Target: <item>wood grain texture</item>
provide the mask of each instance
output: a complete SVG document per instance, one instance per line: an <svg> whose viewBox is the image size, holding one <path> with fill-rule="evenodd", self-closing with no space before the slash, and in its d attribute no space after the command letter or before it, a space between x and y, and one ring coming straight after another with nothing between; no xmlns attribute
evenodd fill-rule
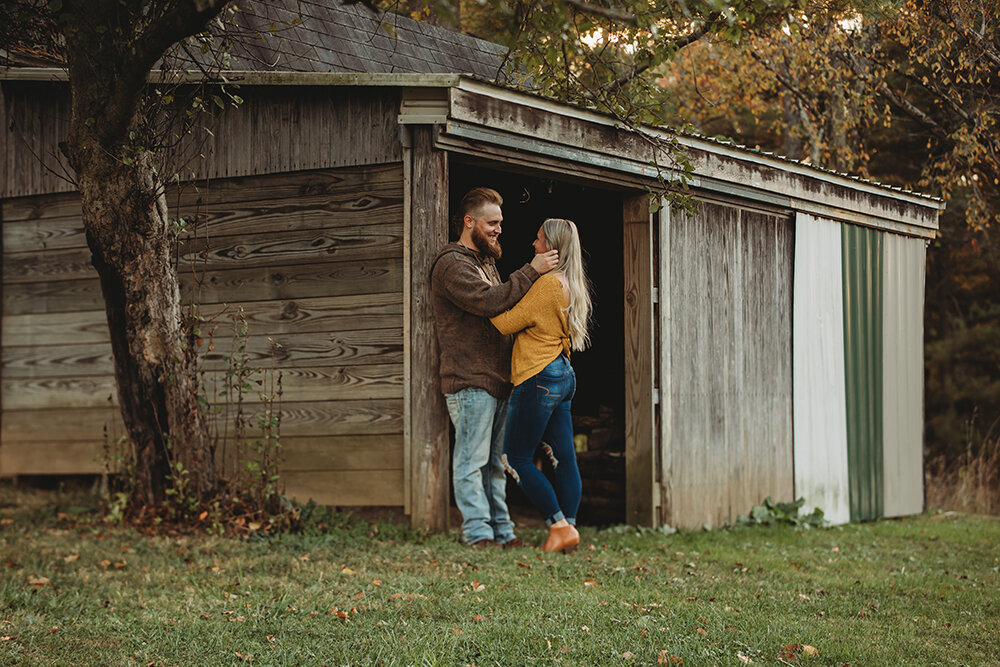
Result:
<svg viewBox="0 0 1000 667"><path fill-rule="evenodd" d="M248 339L246 352L252 367L270 367L273 361L276 368L286 368L367 364L402 364L402 328L388 329L275 335L269 340L267 336L252 336ZM2 358L4 379L23 378L91 376L109 374L113 371L110 342L67 345L4 348ZM203 367L207 370L225 370L228 365L226 358L232 351L217 347L203 355Z"/></svg>
<svg viewBox="0 0 1000 667"><path fill-rule="evenodd" d="M191 239L180 245L178 270L182 274L193 269L208 271L242 268L324 263L332 260L353 261L402 256L401 223L354 226L328 230L308 230L293 232ZM4 283L29 283L41 281L84 280L94 276L89 248L7 253L4 258L3 275Z"/></svg>
<svg viewBox="0 0 1000 667"><path fill-rule="evenodd" d="M430 288L430 274L434 258L447 241L448 211L448 166L446 153L433 148L433 128L421 126L412 128L412 173L413 181L410 244L411 269L410 292L410 454L412 499L411 504L411 519L414 526L437 532L447 531L450 490L449 471L449 436L447 412L441 390L438 368L439 352L433 318Z"/></svg>
<svg viewBox="0 0 1000 667"><path fill-rule="evenodd" d="M166 174L182 163L184 180L215 179L301 171L314 169L381 164L401 161L401 149L398 132L399 90L395 88L262 86L242 89L245 104L205 120L214 134L202 145L205 135L199 132L167 158ZM68 85L31 82L3 82L3 93L9 114L5 128L13 122L15 130L3 155L9 177L0 183L0 198L67 192L75 187L56 176L35 159L33 153L46 157L44 161L58 172L64 169L58 144L66 138L69 121Z"/></svg>
<svg viewBox="0 0 1000 667"><path fill-rule="evenodd" d="M293 402L356 399L402 398L403 386L403 372L401 364L330 367L280 368L282 399ZM51 409L93 407L99 408L118 404L116 387L112 375L99 376L63 377L24 379L5 379L2 383L2 403L5 409ZM225 383L225 373L221 371L204 373L203 385L208 401L215 406L221 404ZM259 371L248 378L252 386L248 396L255 399L258 391L257 382L264 377Z"/></svg>
<svg viewBox="0 0 1000 667"><path fill-rule="evenodd" d="M793 486L791 412L791 290L792 234L790 220L702 202L695 216L675 214L670 232L672 461L672 515L677 526L687 528L724 525L771 495L775 500L792 500Z"/></svg>
<svg viewBox="0 0 1000 667"><path fill-rule="evenodd" d="M312 500L321 505L340 506L403 506L403 473L401 469L396 471L386 470L343 471L313 471L291 472L283 476L286 495L299 502L306 502Z"/></svg>
<svg viewBox="0 0 1000 667"><path fill-rule="evenodd" d="M242 310L251 335L272 335L290 333L317 333L350 329L378 329L400 327L402 323L402 301L399 293L336 297L319 297L273 301L255 301L236 306L206 303L199 308L200 314L212 317L202 328L206 333L213 328L223 343L232 328L230 316ZM105 312L101 310L88 312L9 315L4 316L2 330L4 346L57 345L103 342L109 340Z"/></svg>
<svg viewBox="0 0 1000 667"><path fill-rule="evenodd" d="M654 430L653 395L653 350L652 257L651 234L648 196L643 194L624 198L623 205L624 240L625 364L625 389L626 519L630 524L652 526L655 522L653 505L655 474L653 448L657 439Z"/></svg>
<svg viewBox="0 0 1000 667"><path fill-rule="evenodd" d="M187 302L236 304L254 300L290 299L323 296L356 295L400 291L402 282L402 259L397 257L331 263L205 272L182 271L180 277L183 298ZM82 280L7 284L3 290L3 312L7 314L54 313L102 310L104 305L97 278Z"/></svg>
<svg viewBox="0 0 1000 667"><path fill-rule="evenodd" d="M355 170L325 170L300 174L285 174L253 179L233 179L243 184L236 190L228 181L219 181L226 186L184 184L170 187L167 196L171 217L186 219L192 237L208 233L212 236L241 235L269 232L335 228L400 221L402 215L401 169L398 163ZM7 252L26 252L31 250L82 248L87 246L78 201L61 198L49 205L50 195L9 200L2 207L8 216L2 228L4 246ZM229 199L221 199L219 190L233 196Z"/></svg>
<svg viewBox="0 0 1000 667"><path fill-rule="evenodd" d="M369 399L363 400L321 401L298 403L284 402L281 406L281 433L283 437L371 434L402 434L402 399ZM119 411L114 407L104 408L79 408L58 410L8 410L4 412L3 435L4 447L14 442L103 441L106 434L113 439L124 433ZM235 413L232 408L212 417L214 433L226 428L232 434L231 420ZM256 423L255 416L263 411L259 403L253 402L246 407L246 414L252 425Z"/></svg>

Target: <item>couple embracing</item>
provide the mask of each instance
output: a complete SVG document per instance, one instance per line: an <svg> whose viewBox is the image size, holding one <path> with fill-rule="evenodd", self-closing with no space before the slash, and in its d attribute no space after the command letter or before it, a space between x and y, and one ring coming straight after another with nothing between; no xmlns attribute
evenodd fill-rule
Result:
<svg viewBox="0 0 1000 667"><path fill-rule="evenodd" d="M569 551L580 541L575 525L581 497L581 480L575 454L570 407L577 383L569 359L571 350L584 350L589 343L590 295L584 271L578 232L573 221L549 218L542 223L534 243L535 258L502 281L494 263L501 256L502 198L494 189L479 187L464 195L455 221L460 238L440 251L432 271L433 306L441 355L440 370L443 391L456 434L453 464L455 500L463 517L462 532L467 545L525 546L516 536L506 503L506 473L518 484L549 526L549 535L542 547L546 551ZM534 464L534 453L540 443L554 470L551 482Z"/></svg>

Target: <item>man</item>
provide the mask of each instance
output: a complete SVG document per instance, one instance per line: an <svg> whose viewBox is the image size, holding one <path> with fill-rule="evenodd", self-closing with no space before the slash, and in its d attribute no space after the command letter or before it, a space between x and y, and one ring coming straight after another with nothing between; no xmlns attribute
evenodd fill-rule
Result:
<svg viewBox="0 0 1000 667"><path fill-rule="evenodd" d="M456 223L459 242L449 244L439 253L432 270L433 307L439 344L441 350L440 369L442 388L456 435L453 463L453 477L456 502L463 517L462 529L465 543L478 546L519 546L507 508L505 471L501 461L507 401L512 387L509 382L512 338L500 334L488 319L509 309L517 303L538 277L556 267L558 259L556 250L536 255L531 262L513 273L505 283L501 280L494 261L501 256L502 197L494 189L480 187L470 191L463 197Z"/></svg>

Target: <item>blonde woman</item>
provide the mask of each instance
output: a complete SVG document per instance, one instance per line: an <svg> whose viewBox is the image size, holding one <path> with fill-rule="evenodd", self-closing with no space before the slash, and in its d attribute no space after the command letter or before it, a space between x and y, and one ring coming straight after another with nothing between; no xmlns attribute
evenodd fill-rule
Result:
<svg viewBox="0 0 1000 667"><path fill-rule="evenodd" d="M547 219L543 223L533 244L537 255L557 249L559 261L556 269L538 279L526 294L511 310L490 319L502 334L516 334L511 365L511 378L514 388L509 400L502 460L507 470L546 520L550 534L541 548L545 551L569 551L577 546L580 537L574 525L581 497L581 480L575 454L570 407L577 383L569 358L571 350L584 350L589 344L588 325L591 312L590 292L583 268L579 236L575 223L562 219ZM554 467L552 482L533 464L534 453L540 442Z"/></svg>

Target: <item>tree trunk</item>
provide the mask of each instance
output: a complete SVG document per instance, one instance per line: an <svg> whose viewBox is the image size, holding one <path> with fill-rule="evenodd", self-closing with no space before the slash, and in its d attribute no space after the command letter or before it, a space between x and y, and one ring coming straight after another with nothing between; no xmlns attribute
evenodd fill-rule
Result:
<svg viewBox="0 0 1000 667"><path fill-rule="evenodd" d="M192 322L187 321L182 307L176 271L171 260L173 240L162 183L153 167L143 161L129 165L113 156L120 155L120 147L89 150L97 141L85 131L72 134L69 148L82 198L83 220L94 266L100 278L110 333L121 412L133 447L136 491L148 503L158 503L166 497L166 489L173 487L189 498L203 499L215 489L217 479L212 446L206 432L204 415L199 407L197 367Z"/></svg>

